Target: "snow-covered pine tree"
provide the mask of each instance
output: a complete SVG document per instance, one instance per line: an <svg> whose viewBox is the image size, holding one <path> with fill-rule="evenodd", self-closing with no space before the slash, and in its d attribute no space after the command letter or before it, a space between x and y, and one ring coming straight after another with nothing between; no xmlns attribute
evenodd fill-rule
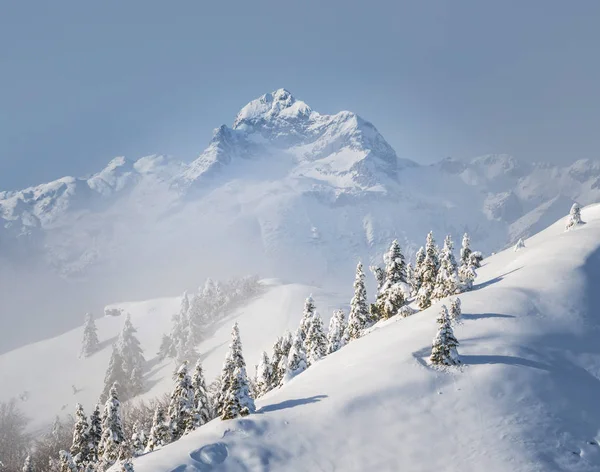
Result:
<svg viewBox="0 0 600 472"><path fill-rule="evenodd" d="M93 463L97 462L99 458L98 451L98 447L101 439L102 433L102 420L101 416L100 405L96 403L94 410L90 416L90 421L88 433L88 457L89 461Z"/></svg>
<svg viewBox="0 0 600 472"><path fill-rule="evenodd" d="M460 323L462 314L461 307L461 299L457 297L451 300L451 304L449 312L449 316L451 324L456 324Z"/></svg>
<svg viewBox="0 0 600 472"><path fill-rule="evenodd" d="M280 383L282 379L282 374L279 369L279 365L282 358L284 357L282 349L283 337L279 337L276 341L273 346L273 351L271 357L271 374L270 383L266 391L269 391L277 387Z"/></svg>
<svg viewBox="0 0 600 472"><path fill-rule="evenodd" d="M99 343L97 333L97 329L94 320L93 316L87 312L83 329L83 336L81 352L80 357L88 357L98 350Z"/></svg>
<svg viewBox="0 0 600 472"><path fill-rule="evenodd" d="M386 274L384 269L378 266L370 266L369 269L373 274L376 280L377 286L377 293L380 293L379 292L383 286L386 280Z"/></svg>
<svg viewBox="0 0 600 472"><path fill-rule="evenodd" d="M178 369L176 373L175 386L171 394L168 415L170 419L170 424L171 442L175 441L182 437L185 433L194 429L194 393L191 379L188 373L188 363L186 360Z"/></svg>
<svg viewBox="0 0 600 472"><path fill-rule="evenodd" d="M134 472L134 467L132 462L131 459L124 459L119 462L119 471L122 472Z"/></svg>
<svg viewBox="0 0 600 472"><path fill-rule="evenodd" d="M256 375L255 388L255 393L257 398L263 395L271 389L273 373L273 369L267 353L263 350L260 361L257 367Z"/></svg>
<svg viewBox="0 0 600 472"><path fill-rule="evenodd" d="M438 250L435 244L432 231L427 236L425 251L425 258L421 266L420 276L421 280L421 286L417 295L417 301L420 309L425 309L431 306L431 300L433 296L439 265Z"/></svg>
<svg viewBox="0 0 600 472"><path fill-rule="evenodd" d="M569 230L575 227L583 224L581 217L581 208L578 203L574 203L570 209L569 216L567 221L566 230Z"/></svg>
<svg viewBox="0 0 600 472"><path fill-rule="evenodd" d="M157 406L154 413L153 422L145 449L145 452L151 452L169 443L170 441L170 432L166 420L163 408L161 406Z"/></svg>
<svg viewBox="0 0 600 472"><path fill-rule="evenodd" d="M453 252L453 243L449 234L447 235L444 241L443 249L440 254L439 261L440 264L435 283L433 298L440 299L450 295L456 294L460 287L457 268L458 268Z"/></svg>
<svg viewBox="0 0 600 472"><path fill-rule="evenodd" d="M461 248L460 253L460 267L469 265L470 256L472 252L470 248L470 239L467 233L464 233L462 240Z"/></svg>
<svg viewBox="0 0 600 472"><path fill-rule="evenodd" d="M32 456L28 454L24 462L23 469L22 467L22 472L34 472L34 469L31 457ZM3 470L2 466L1 468L0 466L0 470Z"/></svg>
<svg viewBox="0 0 600 472"><path fill-rule="evenodd" d="M406 281L410 289L410 294L408 295L412 296L413 292L413 288L415 283L414 279L415 275L414 273L414 269L411 263L406 264Z"/></svg>
<svg viewBox="0 0 600 472"><path fill-rule="evenodd" d="M315 312L312 318L305 342L306 356L308 365L312 365L327 354L327 338L325 334L322 319L319 313Z"/></svg>
<svg viewBox="0 0 600 472"><path fill-rule="evenodd" d="M307 355L306 357L305 345L302 339L302 335L299 328L294 337L293 343L288 356L286 364L286 372L282 380L282 385L308 368Z"/></svg>
<svg viewBox="0 0 600 472"><path fill-rule="evenodd" d="M199 358L195 365L194 372L192 378L192 382L194 405L194 428L199 427L209 422L212 418L211 409L203 370L201 361Z"/></svg>
<svg viewBox="0 0 600 472"><path fill-rule="evenodd" d="M129 378L124 371L123 362L121 351L117 343L114 343L112 352L108 368L105 375L104 386L103 392L100 398L103 403L109 398L109 393L115 383L122 385L128 385L129 381ZM127 391L123 387L122 395L127 398Z"/></svg>
<svg viewBox="0 0 600 472"><path fill-rule="evenodd" d="M120 402L118 398L117 385L115 382L110 390L108 399L106 401L102 417L102 433L98 448L99 459L101 468L105 470L111 466L118 460L120 448L125 439L123 429L120 408Z"/></svg>
<svg viewBox="0 0 600 472"><path fill-rule="evenodd" d="M221 377L221 391L217 403L217 413L223 420L235 418L239 416L245 416L255 411L255 407L254 402L250 395L245 361L243 357L242 348L238 324L235 323L232 330L232 339L223 369Z"/></svg>
<svg viewBox="0 0 600 472"><path fill-rule="evenodd" d="M72 456L75 463L80 466L90 460L90 447L89 426L88 419L84 412L83 407L80 403L76 404L75 420L72 445L70 449L71 456Z"/></svg>
<svg viewBox="0 0 600 472"><path fill-rule="evenodd" d="M460 364L460 361L457 350L458 342L454 335L449 317L448 311L445 305L443 305L439 316L437 320L438 326L438 330L432 344L432 350L430 358L430 362L435 365L444 365L448 366Z"/></svg>
<svg viewBox="0 0 600 472"><path fill-rule="evenodd" d="M416 254L415 259L415 263L412 282L411 287L411 295L416 296L420 288L422 283L423 265L426 255L424 247L420 247Z"/></svg>
<svg viewBox="0 0 600 472"><path fill-rule="evenodd" d="M62 450L59 452L60 468L60 472L79 472L79 470L75 463L73 458L69 452Z"/></svg>
<svg viewBox="0 0 600 472"><path fill-rule="evenodd" d="M396 315L399 309L404 305L406 297L404 291L406 284L406 266L404 258L397 240L393 240L389 250L384 257L385 265L385 281L378 294L377 299L375 304L371 305L371 313L372 321L376 321L379 319L386 319Z"/></svg>
<svg viewBox="0 0 600 472"><path fill-rule="evenodd" d="M347 335L349 341L359 338L361 336L362 332L370 323L370 316L367 304L367 295L365 285L365 275L363 271L362 263L359 262L357 265L354 286L354 295L351 301L350 307L350 311L348 320Z"/></svg>
<svg viewBox="0 0 600 472"><path fill-rule="evenodd" d="M127 314L124 325L119 338L118 344L123 362L123 370L128 380L128 384L127 392L129 396L134 396L140 394L143 388L143 370L146 362L138 339L135 334L138 331L132 326L130 315Z"/></svg>
<svg viewBox="0 0 600 472"><path fill-rule="evenodd" d="M284 334L282 339L281 346L282 356L287 357L291 348L293 341L293 336L291 332L286 330Z"/></svg>
<svg viewBox="0 0 600 472"><path fill-rule="evenodd" d="M514 250L515 252L523 248L525 248L525 244L522 238L520 238L517 242L515 246L514 245Z"/></svg>
<svg viewBox="0 0 600 472"><path fill-rule="evenodd" d="M134 425L131 440L131 451L134 458L143 454L146 446L147 440L145 433L140 424L137 421Z"/></svg>
<svg viewBox="0 0 600 472"><path fill-rule="evenodd" d="M303 340L305 340L309 331L311 323L316 311L316 307L312 295L310 295L305 301L302 318L300 322L300 332Z"/></svg>
<svg viewBox="0 0 600 472"><path fill-rule="evenodd" d="M177 346L177 354L176 358L179 363L182 363L186 361L190 362L192 359L196 359L198 355L195 348L195 339L193 329L189 319L185 316L181 319L187 321L187 327L183 328L182 336Z"/></svg>
<svg viewBox="0 0 600 472"><path fill-rule="evenodd" d="M327 338L327 349L326 353L330 354L340 349L344 343L344 334L346 330L346 324L345 315L343 310L335 310L330 320Z"/></svg>
<svg viewBox="0 0 600 472"><path fill-rule="evenodd" d="M400 246L397 240L394 240L384 258L385 264L386 264L385 268L386 284L391 285L401 282L406 284L406 265L404 257L401 251Z"/></svg>
<svg viewBox="0 0 600 472"><path fill-rule="evenodd" d="M173 341L169 335L163 334L160 346L157 355L160 360L164 360L168 357L176 357L176 352L175 347Z"/></svg>

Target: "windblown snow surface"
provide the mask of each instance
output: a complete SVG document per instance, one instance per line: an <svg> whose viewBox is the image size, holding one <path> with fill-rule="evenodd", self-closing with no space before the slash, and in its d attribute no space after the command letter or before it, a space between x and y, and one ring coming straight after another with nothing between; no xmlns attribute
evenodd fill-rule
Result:
<svg viewBox="0 0 600 472"><path fill-rule="evenodd" d="M315 364L279 390L273 391L257 401L258 412L243 419L225 421L215 420L167 447L134 460L135 472L246 471L521 471L600 471L600 341L600 291L600 205L584 208L582 215L587 224L564 233L564 219L526 241L526 247L518 251L509 250L487 258L472 292L461 295L464 322L455 328L463 367L445 371L432 369L427 362L440 304L406 319L393 319L377 324L368 334ZM255 331L242 328L244 346L256 346L254 338L265 325L254 324Z"/></svg>

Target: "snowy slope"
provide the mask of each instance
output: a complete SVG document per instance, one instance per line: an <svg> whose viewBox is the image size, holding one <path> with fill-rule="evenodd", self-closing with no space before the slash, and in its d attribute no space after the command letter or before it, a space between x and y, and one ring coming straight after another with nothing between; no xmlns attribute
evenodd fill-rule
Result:
<svg viewBox="0 0 600 472"><path fill-rule="evenodd" d="M109 362L112 346L120 332L124 321L124 317L104 316L96 321L101 349L88 358L79 359L83 328L78 328L57 337L23 347L0 356L0 376L2 383L0 390L0 402L20 396L27 391L27 399L21 405L31 419L30 428L35 431L50 424L56 415L74 414L75 403L82 403L88 413L93 408L103 388L104 374ZM273 281L265 281L265 292L230 314L207 340L198 346L198 351L202 354L208 380L212 381L220 372L227 349L232 322L238 321L241 329L246 333L246 348L249 366L258 363L261 350L270 350L275 340L287 329L295 329L302 315L304 300L312 292L317 304L318 310L327 321L334 308L344 306L345 302L339 296L311 287L298 284L283 284ZM130 314L148 364L144 379L147 390L143 397L152 398L170 391L172 384L171 376L175 366L171 360L160 362L155 356L159 348L162 335L171 330L171 315L179 311L180 297L175 297L138 302L115 304ZM79 391L74 395L72 385Z"/></svg>
<svg viewBox="0 0 600 472"><path fill-rule="evenodd" d="M352 272L355 259L378 261L394 236L399 238L409 257L423 244L423 236L431 229L439 238L450 233L456 241L468 230L476 248L490 254L514 239L534 233L555 219L559 209L564 213L573 199L585 204L600 200L600 163L583 160L565 168L523 163L507 155L488 155L469 160L447 160L425 167L398 155L372 124L348 110L326 116L281 88L249 102L236 116L232 125L217 128L207 148L190 164L162 156L147 156L133 162L121 157L112 160L105 169L87 178L68 177L20 191L0 192L0 328L9 323L7 313L20 313L18 318L11 317L11 337L0 329L0 351L63 332L77 325L86 311L94 311L115 300L147 299L174 293L204 277L256 273L308 284L336 286L339 273ZM36 297L24 296L22 286L40 286ZM41 311L46 313L41 322L31 325Z"/></svg>
<svg viewBox="0 0 600 472"><path fill-rule="evenodd" d="M190 471L435 471L596 471L600 469L600 342L600 297L596 288L600 279L600 205L583 209L585 225L565 234L563 220L526 241L526 247L516 252L509 250L488 258L480 272L475 290L462 296L464 320L455 330L464 367L446 372L431 369L425 364L436 328L437 306L405 319L391 319L376 326L372 332L316 364L282 388L257 401L259 412L246 418L224 422L216 420L163 449L138 458L134 463L137 472ZM243 342L253 337L241 330Z"/></svg>

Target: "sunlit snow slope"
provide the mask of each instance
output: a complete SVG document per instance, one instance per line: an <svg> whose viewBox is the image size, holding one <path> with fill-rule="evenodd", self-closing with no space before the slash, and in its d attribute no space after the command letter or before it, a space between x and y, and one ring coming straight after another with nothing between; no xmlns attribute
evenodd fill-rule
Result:
<svg viewBox="0 0 600 472"><path fill-rule="evenodd" d="M136 472L191 471L478 471L600 471L600 341L600 205L582 211L585 225L565 234L564 219L526 241L526 247L516 252L509 250L486 259L473 292L462 295L464 320L455 330L464 367L447 372L430 369L426 361L436 328L435 319L440 305L405 319L392 319L376 326L372 332L311 367L282 388L257 401L258 412L244 419L223 422L216 420L171 445L134 461ZM253 336L241 328L244 346L254 346Z"/></svg>
<svg viewBox="0 0 600 472"><path fill-rule="evenodd" d="M89 358L79 359L82 335L82 328L78 328L58 337L26 346L0 356L0 402L15 397L26 396L20 405L31 420L31 430L47 427L56 415L63 416L74 413L76 403L81 402L88 414L97 401L103 387L105 371L108 365L112 347L123 325L124 317L106 316L96 321L101 349ZM258 363L261 350L270 350L277 337L287 329L295 330L302 315L304 299L312 293L316 301L318 310L327 320L333 310L345 302L338 297L313 287L296 284L281 284L275 281L264 281L264 293L233 312L220 323L211 337L198 346L206 371L207 379L210 383L220 372L227 350L232 324L237 320L246 339L245 350L249 367ZM129 312L149 366L144 378L147 390L143 397L150 398L169 392L172 386L172 373L176 367L171 360L159 362L156 356L162 335L170 331L171 316L179 310L180 297L116 305ZM72 385L78 390L74 395Z"/></svg>

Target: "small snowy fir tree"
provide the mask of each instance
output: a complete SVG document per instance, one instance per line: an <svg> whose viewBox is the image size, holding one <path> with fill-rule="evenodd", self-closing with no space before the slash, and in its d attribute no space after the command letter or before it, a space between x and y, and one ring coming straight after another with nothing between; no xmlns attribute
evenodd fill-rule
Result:
<svg viewBox="0 0 600 472"><path fill-rule="evenodd" d="M420 276L421 280L421 286L417 294L417 301L420 309L425 309L431 306L431 303L434 292L439 265L438 250L435 244L432 231L430 232L427 237L425 252L425 258L421 266Z"/></svg>
<svg viewBox="0 0 600 472"><path fill-rule="evenodd" d="M77 403L76 405L75 420L72 444L70 451L72 457L75 463L80 466L90 460L90 441L88 420L81 404Z"/></svg>
<svg viewBox="0 0 600 472"><path fill-rule="evenodd" d="M246 366L242 351L242 346L237 323L235 323L232 330L232 339L223 369L221 377L221 391L217 403L217 414L224 420L231 419L241 416L245 416L255 411L255 407L254 402L250 395L249 386L246 370Z"/></svg>
<svg viewBox="0 0 600 472"><path fill-rule="evenodd" d="M69 452L62 450L59 452L60 466L60 472L80 472L77 466L75 463L73 458Z"/></svg>
<svg viewBox="0 0 600 472"><path fill-rule="evenodd" d="M396 315L405 302L406 270L406 266L404 258L397 240L393 240L389 250L384 257L385 265L385 281L378 293L377 299L375 304L371 305L371 316L373 321L380 319L386 319Z"/></svg>
<svg viewBox="0 0 600 472"><path fill-rule="evenodd" d="M413 289L415 282L414 280L415 276L414 269L411 263L408 263L406 267L406 282L410 288L410 292L409 296L413 294Z"/></svg>
<svg viewBox="0 0 600 472"><path fill-rule="evenodd" d="M439 316L437 320L438 326L438 331L433 341L430 362L435 365L439 365L450 366L459 364L460 362L457 350L458 342L454 335L446 306L443 305Z"/></svg>
<svg viewBox="0 0 600 472"><path fill-rule="evenodd" d="M267 353L263 351L261 358L256 370L255 391L256 397L260 397L266 393L271 389L273 372L273 369Z"/></svg>
<svg viewBox="0 0 600 472"><path fill-rule="evenodd" d="M119 338L118 345L123 361L123 370L129 381L127 391L130 397L141 393L143 386L142 374L145 365L145 361L139 341L136 336L136 331L131 322L129 313L126 317L124 325Z"/></svg>
<svg viewBox="0 0 600 472"><path fill-rule="evenodd" d="M93 463L97 462L99 458L98 451L98 447L101 439L102 433L102 420L101 416L100 405L96 403L95 408L90 417L90 422L88 434L88 457L89 461Z"/></svg>
<svg viewBox="0 0 600 472"><path fill-rule="evenodd" d="M280 360L284 357L283 353L282 348L283 337L279 337L276 341L273 346L273 351L271 357L271 372L270 383L268 387L267 391L271 390L277 387L280 383L282 379L282 374L279 369Z"/></svg>
<svg viewBox="0 0 600 472"><path fill-rule="evenodd" d="M449 312L449 316L451 324L459 324L461 321L461 315L462 315L460 298L457 297L451 300L451 304Z"/></svg>
<svg viewBox="0 0 600 472"><path fill-rule="evenodd" d="M30 455L27 455L26 460L25 458L24 464L22 470L22 472L34 472L34 470L32 460ZM0 466L0 470L4 470L3 467Z"/></svg>
<svg viewBox="0 0 600 472"><path fill-rule="evenodd" d="M170 441L170 435L169 428L167 424L163 408L159 405L155 410L153 421L146 447L145 452L151 452L169 443Z"/></svg>
<svg viewBox="0 0 600 472"><path fill-rule="evenodd" d="M425 249L422 247L420 247L416 254L415 259L415 263L411 285L411 295L416 296L421 286L422 282L423 265L425 258Z"/></svg>
<svg viewBox="0 0 600 472"><path fill-rule="evenodd" d="M581 208L578 203L574 203L571 208L567 222L566 230L574 229L573 228L583 224L581 217Z"/></svg>
<svg viewBox="0 0 600 472"><path fill-rule="evenodd" d="M105 470L111 466L118 460L120 448L125 439L123 429L120 408L120 402L118 398L117 385L115 382L110 390L108 399L106 401L102 418L102 435L99 443L98 450L99 458L101 467Z"/></svg>
<svg viewBox="0 0 600 472"><path fill-rule="evenodd" d="M458 276L457 264L453 254L453 243L449 234L444 241L444 245L439 258L440 264L435 284L433 295L434 298L439 299L455 294L459 291L460 284Z"/></svg>
<svg viewBox="0 0 600 472"><path fill-rule="evenodd" d="M327 338L324 331L323 322L321 317L317 312L313 316L307 336L305 341L305 345L307 357L307 364L312 365L326 355L327 351Z"/></svg>
<svg viewBox="0 0 600 472"><path fill-rule="evenodd" d="M193 359L197 358L198 354L195 349L195 339L193 329L189 320L186 316L184 320L187 320L187 326L183 327L182 337L179 342L177 346L177 354L176 358L179 363L182 363L186 361L190 362Z"/></svg>
<svg viewBox="0 0 600 472"><path fill-rule="evenodd" d="M98 350L99 342L97 334L97 329L93 317L90 313L87 313L83 330L83 337L82 344L81 353L80 357L88 357Z"/></svg>
<svg viewBox="0 0 600 472"><path fill-rule="evenodd" d="M467 233L464 233L462 240L461 248L460 253L460 267L469 265L470 256L472 252L470 248L470 239Z"/></svg>
<svg viewBox="0 0 600 472"><path fill-rule="evenodd" d="M376 266L370 266L369 269L373 274L376 280L377 286L377 293L380 293L379 292L383 286L386 280L386 277L385 270L380 267Z"/></svg>
<svg viewBox="0 0 600 472"><path fill-rule="evenodd" d="M400 282L406 283L406 265L404 257L401 251L400 246L397 240L394 240L384 258L386 265L385 270L386 282L389 286Z"/></svg>
<svg viewBox="0 0 600 472"><path fill-rule="evenodd" d="M363 271L362 263L359 262L357 266L354 285L354 295L351 301L348 321L347 334L348 341L359 338L361 336L362 332L370 323L370 316L367 304L367 295L365 285L365 275Z"/></svg>
<svg viewBox="0 0 600 472"><path fill-rule="evenodd" d="M300 332L303 340L305 340L307 336L313 318L315 314L316 308L312 295L310 295L305 301L302 319L301 318L300 325Z"/></svg>
<svg viewBox="0 0 600 472"><path fill-rule="evenodd" d="M525 248L525 244L522 238L520 238L514 247L514 250L515 252L523 248Z"/></svg>
<svg viewBox="0 0 600 472"><path fill-rule="evenodd" d="M121 352L117 344L114 344L108 368L105 375L104 385L104 389L101 397L101 401L104 402L109 398L109 393L115 383L122 385L126 385L129 383L129 379L124 370L123 365L123 360ZM123 388L123 394L126 398L127 391Z"/></svg>
<svg viewBox="0 0 600 472"><path fill-rule="evenodd" d="M308 365L304 342L303 343L300 328L294 337L293 343L288 356L286 364L286 372L282 380L282 384L286 383L292 378L307 369Z"/></svg>
<svg viewBox="0 0 600 472"><path fill-rule="evenodd" d="M133 457L141 456L144 452L147 441L145 433L138 422L135 422L133 429L133 433L131 439L131 450Z"/></svg>
<svg viewBox="0 0 600 472"><path fill-rule="evenodd" d="M340 349L344 343L344 334L346 330L346 324L345 315L343 310L336 310L330 320L327 338L327 349L326 353L330 354Z"/></svg>
<svg viewBox="0 0 600 472"><path fill-rule="evenodd" d="M194 372L192 378L192 382L194 405L194 428L204 425L212 419L211 410L202 364L200 359L198 359L195 365Z"/></svg>
<svg viewBox="0 0 600 472"><path fill-rule="evenodd" d="M192 381L188 373L187 360L178 369L176 373L175 386L171 394L168 415L170 419L170 423L171 441L176 441L187 432L194 429L194 396Z"/></svg>

